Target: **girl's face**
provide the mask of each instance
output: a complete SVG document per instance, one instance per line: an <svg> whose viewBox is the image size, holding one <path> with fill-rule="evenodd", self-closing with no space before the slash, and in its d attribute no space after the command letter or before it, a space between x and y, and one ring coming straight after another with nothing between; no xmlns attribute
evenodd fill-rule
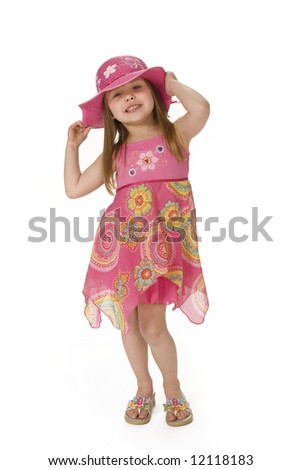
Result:
<svg viewBox="0 0 302 470"><path fill-rule="evenodd" d="M152 117L152 113L154 106L154 101L149 87L146 81L140 77L130 82L106 93L105 98L113 117L125 125L130 124L137 124L142 123Z"/></svg>

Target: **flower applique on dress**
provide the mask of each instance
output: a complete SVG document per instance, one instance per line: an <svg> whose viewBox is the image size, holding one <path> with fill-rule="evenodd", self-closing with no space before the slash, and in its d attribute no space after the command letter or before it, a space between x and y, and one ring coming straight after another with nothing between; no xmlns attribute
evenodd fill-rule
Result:
<svg viewBox="0 0 302 470"><path fill-rule="evenodd" d="M158 167L167 166L167 160L164 154L165 150L164 146L160 144L154 147L154 150L150 149L144 152L139 152L136 150L129 154L127 159L127 163L130 164L130 168L128 169L128 173L131 177L135 176L139 172L144 172L148 170L154 170Z"/></svg>
<svg viewBox="0 0 302 470"><path fill-rule="evenodd" d="M148 151L148 152L140 154L137 163L141 168L142 171L150 170L154 170L156 167L156 163L157 163L159 159L154 155L152 151Z"/></svg>

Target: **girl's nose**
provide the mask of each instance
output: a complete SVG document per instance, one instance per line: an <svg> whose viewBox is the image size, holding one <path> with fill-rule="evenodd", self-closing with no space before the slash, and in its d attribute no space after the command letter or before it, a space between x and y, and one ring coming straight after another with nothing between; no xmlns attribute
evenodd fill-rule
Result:
<svg viewBox="0 0 302 470"><path fill-rule="evenodd" d="M126 100L127 102L133 100L134 100L134 96L132 94L128 94L127 96L126 94Z"/></svg>

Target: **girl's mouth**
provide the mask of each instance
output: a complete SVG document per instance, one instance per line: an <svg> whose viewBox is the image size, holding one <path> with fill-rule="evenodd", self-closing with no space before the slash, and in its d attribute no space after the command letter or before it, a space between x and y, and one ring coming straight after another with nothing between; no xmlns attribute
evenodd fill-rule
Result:
<svg viewBox="0 0 302 470"><path fill-rule="evenodd" d="M127 108L126 108L125 112L130 113L134 112L139 109L142 105L140 104L136 104L131 106Z"/></svg>

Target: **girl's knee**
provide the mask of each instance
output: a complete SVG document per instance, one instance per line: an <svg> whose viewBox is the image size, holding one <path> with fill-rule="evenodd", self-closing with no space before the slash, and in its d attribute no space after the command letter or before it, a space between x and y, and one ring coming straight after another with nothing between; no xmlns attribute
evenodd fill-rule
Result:
<svg viewBox="0 0 302 470"><path fill-rule="evenodd" d="M163 336L167 333L167 328L166 324L165 315L166 306L160 304L150 305L146 304L138 305L138 313L139 325L141 333L145 340L149 345L155 345L162 340Z"/></svg>
<svg viewBox="0 0 302 470"><path fill-rule="evenodd" d="M167 332L167 330L165 326L159 324L155 324L151 322L140 324L140 330L142 335L147 343L152 346L158 344L162 339Z"/></svg>
<svg viewBox="0 0 302 470"><path fill-rule="evenodd" d="M157 343L158 341L159 336L158 332L153 329L144 326L144 327L139 328L141 329L141 333L145 341L151 346Z"/></svg>

